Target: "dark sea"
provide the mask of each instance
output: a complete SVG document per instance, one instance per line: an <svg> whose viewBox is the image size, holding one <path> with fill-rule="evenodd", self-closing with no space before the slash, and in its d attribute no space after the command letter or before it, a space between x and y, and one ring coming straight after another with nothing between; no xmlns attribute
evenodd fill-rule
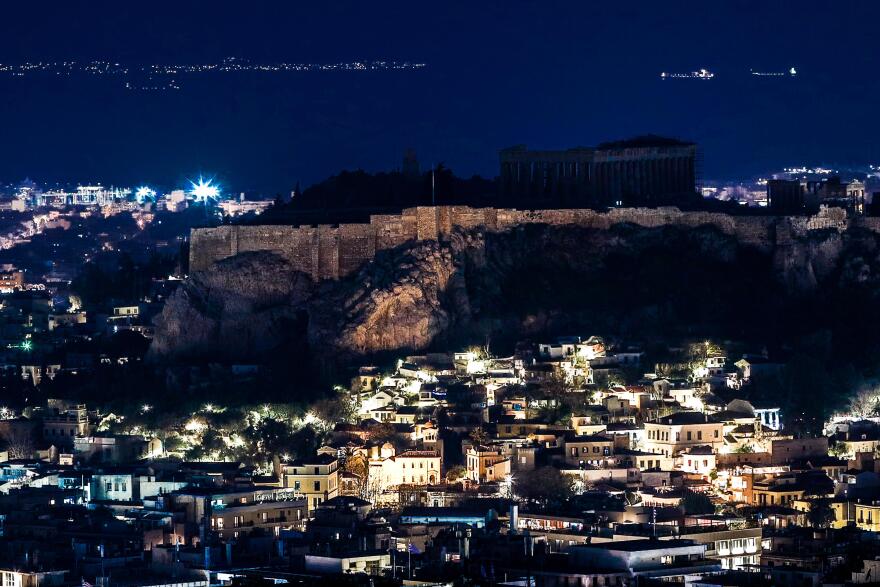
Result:
<svg viewBox="0 0 880 587"><path fill-rule="evenodd" d="M717 71L713 80L661 80L654 66L623 69L584 62L582 67L544 68L537 62L524 67L489 67L478 61L413 70L202 74L172 78L179 89L139 89L172 80L129 79L135 89L126 88L125 78L78 75L12 77L0 74L0 182L14 182L27 177L46 183L54 181L175 187L200 174L216 177L230 191L256 191L269 195L289 192L298 182L306 186L343 169L389 170L399 167L404 150L414 147L424 168L441 161L460 175L496 175L498 149L520 143L539 148L563 148L649 133L669 135L698 142L703 150L703 177L714 179L740 178L789 165L880 162L880 147L872 134L877 122L867 116L865 97L877 82L806 71L796 77L756 78L745 70Z"/></svg>

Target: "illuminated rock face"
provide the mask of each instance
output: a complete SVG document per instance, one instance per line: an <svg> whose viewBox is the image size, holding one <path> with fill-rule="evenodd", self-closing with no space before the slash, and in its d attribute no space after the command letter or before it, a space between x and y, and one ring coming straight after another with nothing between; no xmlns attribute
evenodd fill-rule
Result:
<svg viewBox="0 0 880 587"><path fill-rule="evenodd" d="M650 226L628 222L588 226L560 221L569 211L559 211L559 222L520 222L507 229L451 226L439 239L409 239L396 246L377 250L355 268L333 278L315 278L296 258L278 251L257 250L221 260L193 274L172 297L157 320L157 334L150 351L155 359L174 359L189 356L258 361L274 348L305 348L319 360L345 362L375 353L445 348L551 333L598 332L643 337L688 336L695 332L764 336L768 324L778 324L793 295L809 295L871 284L880 271L880 239L868 219L853 227L835 217L804 219L760 218L750 224L719 215L707 215L718 222L697 222L663 211ZM544 211L539 217L546 221L557 211ZM287 227L254 227L263 230Z"/></svg>

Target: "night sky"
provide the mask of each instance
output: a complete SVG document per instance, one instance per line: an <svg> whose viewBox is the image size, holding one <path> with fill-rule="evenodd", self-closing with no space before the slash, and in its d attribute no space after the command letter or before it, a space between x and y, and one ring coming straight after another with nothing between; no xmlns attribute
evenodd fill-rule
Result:
<svg viewBox="0 0 880 587"><path fill-rule="evenodd" d="M739 178L787 165L880 163L877 110L880 1L635 1L364 2L360 1L172 2L50 2L4 2L0 8L0 62L104 59L130 64L215 62L232 55L258 61L328 62L373 59L421 61L428 67L415 71L218 74L183 80L181 90L153 93L128 91L118 80L84 78L53 79L0 77L0 180L89 181L129 184L145 182L171 186L201 172L218 176L233 190L288 191L298 180L308 185L344 168L393 169L407 147L415 147L423 165L443 161L461 175L497 173L497 149L519 143L546 148L562 148L647 133L666 134L698 142L703 147L705 179ZM660 71L688 71L702 67L715 71L714 81L660 81ZM749 69L781 71L796 66L797 78L761 79L749 75Z"/></svg>

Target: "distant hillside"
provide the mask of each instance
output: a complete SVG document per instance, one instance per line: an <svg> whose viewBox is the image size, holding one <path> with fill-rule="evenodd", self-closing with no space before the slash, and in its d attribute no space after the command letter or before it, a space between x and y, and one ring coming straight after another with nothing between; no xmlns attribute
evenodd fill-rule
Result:
<svg viewBox="0 0 880 587"><path fill-rule="evenodd" d="M440 165L435 170L432 177L431 171L420 174L406 174L396 171L371 174L364 171L344 171L305 189L291 201L276 205L258 217L246 222L256 224L327 224L364 222L369 220L370 214L395 213L407 207L432 204L432 200L438 205L458 205L491 206L497 201L497 188L495 180L475 176L467 179L456 177L450 169Z"/></svg>

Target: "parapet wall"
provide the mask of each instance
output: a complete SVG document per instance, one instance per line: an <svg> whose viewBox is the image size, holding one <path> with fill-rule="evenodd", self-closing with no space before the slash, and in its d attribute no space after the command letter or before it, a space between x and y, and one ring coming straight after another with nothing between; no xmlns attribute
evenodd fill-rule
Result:
<svg viewBox="0 0 880 587"><path fill-rule="evenodd" d="M704 212L683 212L676 208L623 208L600 212L588 209L567 209L522 211L514 209L474 208L463 206L410 207L399 214L370 216L370 223L308 226L243 226L235 225L196 229L191 232L190 271L204 270L217 261L250 251L272 251L284 257L297 269L312 276L316 280L341 278L357 269L379 251L396 247L410 241L443 239L457 229L482 228L489 231L506 231L525 224L573 225L606 230L617 224L628 223L646 227L672 225L686 227L710 225L750 246L766 250L814 230L830 229L845 230L853 223L880 233L880 223L872 219L848 220L842 210L824 209L815 217L737 216Z"/></svg>

